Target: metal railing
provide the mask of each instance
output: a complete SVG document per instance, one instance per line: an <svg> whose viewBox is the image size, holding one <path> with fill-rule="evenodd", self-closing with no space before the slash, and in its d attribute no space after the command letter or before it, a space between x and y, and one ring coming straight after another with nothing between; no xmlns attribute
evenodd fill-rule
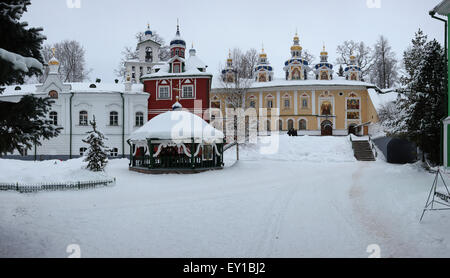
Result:
<svg viewBox="0 0 450 278"><path fill-rule="evenodd" d="M43 183L30 183L28 184L16 182L17 183L0 183L0 191L16 191L22 193L33 193L43 191L52 191L75 190L79 190L92 189L100 187L106 187L112 185L116 183L116 178L112 178L110 179L91 181L65 182Z"/></svg>

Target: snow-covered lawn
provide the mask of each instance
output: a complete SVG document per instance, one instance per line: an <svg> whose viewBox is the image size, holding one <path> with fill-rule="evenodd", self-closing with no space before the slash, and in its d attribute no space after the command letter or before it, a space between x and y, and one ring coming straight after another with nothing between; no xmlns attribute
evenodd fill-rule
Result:
<svg viewBox="0 0 450 278"><path fill-rule="evenodd" d="M107 168L108 175L117 177L117 186L84 191L44 192L33 194L21 194L13 192L0 192L0 257L67 257L66 248L69 244L78 244L84 257L368 257L367 248L370 244L379 244L382 257L450 257L450 212L435 212L426 214L424 222L418 222L434 176L413 165L391 165L384 162L357 162L353 157L349 139L345 137L293 137L281 136L279 152L267 153L262 144L240 148L241 161L234 165L235 151L229 150L226 154L227 167L223 170L191 175L146 175L128 171L128 160L112 160ZM12 178L30 180L73 173L73 177L87 175L81 168L82 160L74 160L55 165L49 162L36 163L0 160L0 183Z"/></svg>

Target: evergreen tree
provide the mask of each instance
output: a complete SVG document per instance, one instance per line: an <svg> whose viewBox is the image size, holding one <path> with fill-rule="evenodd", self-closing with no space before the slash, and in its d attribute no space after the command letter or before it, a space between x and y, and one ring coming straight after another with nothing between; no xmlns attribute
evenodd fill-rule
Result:
<svg viewBox="0 0 450 278"><path fill-rule="evenodd" d="M23 14L27 9L30 4L30 0L0 0L0 24L1 28L0 51L0 94L3 91L2 86L20 83L23 83L25 77L40 73L42 69L41 45L45 37L41 34L42 28L27 28L28 24L24 22L19 22ZM49 111L52 101L47 98L37 98L30 95L23 97L19 103L4 102L0 100L0 155L17 150L23 154L35 145L42 145L38 140L47 139L57 136L61 130L55 126L46 119L46 116Z"/></svg>
<svg viewBox="0 0 450 278"><path fill-rule="evenodd" d="M342 66L342 64L341 64L338 71L338 76L343 77L344 75L344 70Z"/></svg>
<svg viewBox="0 0 450 278"><path fill-rule="evenodd" d="M90 146L87 151L87 154L84 160L86 162L88 162L87 169L96 172L102 171L106 166L108 162L108 156L107 154L109 150L104 144L104 140L108 139L103 135L104 134L97 130L95 117L94 115L93 121L89 121L92 126L93 130L88 132L86 138L82 141Z"/></svg>
<svg viewBox="0 0 450 278"><path fill-rule="evenodd" d="M53 101L48 98L38 98L28 95L23 97L19 103L0 102L0 156L7 153L16 150L23 154L32 148L34 144L40 146L41 144L39 140L44 139L49 139L59 135L61 129L54 126L46 117L50 109L51 104Z"/></svg>
<svg viewBox="0 0 450 278"><path fill-rule="evenodd" d="M28 24L25 22L18 22L22 16L27 10L27 6L30 5L30 0L0 0L0 24L1 28L0 51L0 86L15 84L23 84L25 76L30 76L41 73L42 67L42 62L41 49L43 41L46 38L41 34L42 28L27 28Z"/></svg>
<svg viewBox="0 0 450 278"><path fill-rule="evenodd" d="M405 130L406 136L418 144L424 153L428 154L428 159L437 165L440 161L441 120L447 116L447 70L446 55L445 51L439 43L435 40L426 43L426 37L420 30L413 41L413 45L405 52L404 57L405 69L409 76L402 78L405 87L401 92L405 95L399 102L400 107L404 112L403 117L400 121L406 126Z"/></svg>

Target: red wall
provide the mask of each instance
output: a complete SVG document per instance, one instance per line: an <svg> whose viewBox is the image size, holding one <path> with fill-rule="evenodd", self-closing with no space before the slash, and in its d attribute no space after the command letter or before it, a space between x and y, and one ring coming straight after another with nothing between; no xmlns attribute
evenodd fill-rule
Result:
<svg viewBox="0 0 450 278"><path fill-rule="evenodd" d="M180 95L179 101L183 107L190 110L194 110L194 100L201 100L202 106L202 110L209 109L210 87L211 77L205 77L177 78L163 79L165 78L146 80L144 82L144 91L151 94L148 103L148 120L149 120L158 115L172 109L172 105L176 102L176 97ZM181 98L181 92L173 89L182 89L182 84L189 85L194 85L194 99L185 99ZM157 99L158 89L160 85L165 86L170 86L171 98L166 100Z"/></svg>

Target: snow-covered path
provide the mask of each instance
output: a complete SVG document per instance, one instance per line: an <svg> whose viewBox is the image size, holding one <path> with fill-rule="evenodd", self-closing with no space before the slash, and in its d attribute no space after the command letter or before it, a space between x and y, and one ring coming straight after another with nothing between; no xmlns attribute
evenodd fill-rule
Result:
<svg viewBox="0 0 450 278"><path fill-rule="evenodd" d="M192 175L171 175L151 176L127 171L127 160L113 160L106 171L119 179L115 187L84 191L55 192L34 194L22 194L11 192L0 192L0 257L67 257L66 248L69 244L79 244L84 257L367 257L366 247L371 244L379 244L382 257L405 257L450 256L450 214L440 212L427 214L423 222L417 222L434 177L412 165L390 165L380 161L372 163L355 161L347 138L298 137L294 138L281 136L279 150L272 154L262 154L256 146L241 147L241 161L233 165L233 150L227 151L227 166L224 170ZM3 177L2 166L15 162L0 160L0 183Z"/></svg>

